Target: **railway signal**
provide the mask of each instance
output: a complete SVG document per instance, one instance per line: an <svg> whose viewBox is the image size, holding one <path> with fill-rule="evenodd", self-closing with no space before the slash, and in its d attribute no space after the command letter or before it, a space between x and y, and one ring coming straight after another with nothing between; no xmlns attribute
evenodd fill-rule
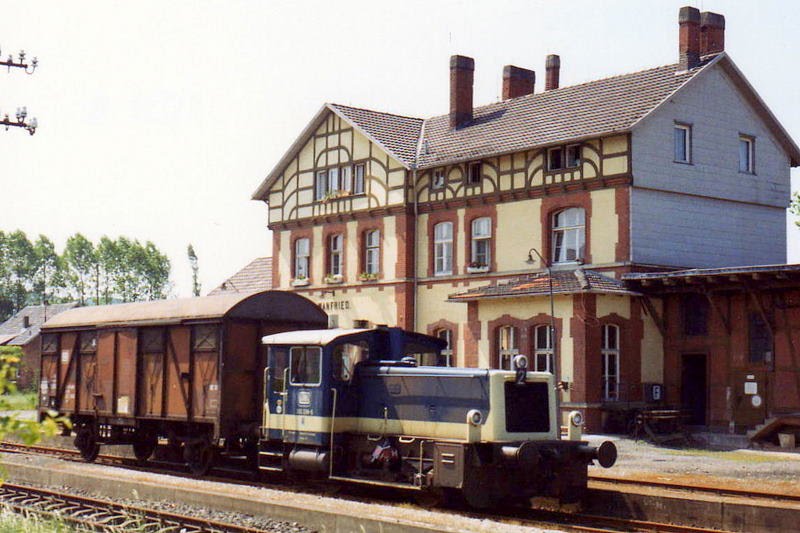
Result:
<svg viewBox="0 0 800 533"><path fill-rule="evenodd" d="M34 134L38 126L38 122L36 118L32 118L26 122L27 114L27 107L17 108L16 115L16 121L10 118L8 113L5 113L0 120L0 125L5 126L6 131L11 127L17 127L22 128L28 131L30 135ZM28 63L25 50L21 50L16 61L11 53L6 60L0 59L0 65L7 67L9 72L14 68L18 68L30 75L35 71L38 65L38 58L35 57Z"/></svg>

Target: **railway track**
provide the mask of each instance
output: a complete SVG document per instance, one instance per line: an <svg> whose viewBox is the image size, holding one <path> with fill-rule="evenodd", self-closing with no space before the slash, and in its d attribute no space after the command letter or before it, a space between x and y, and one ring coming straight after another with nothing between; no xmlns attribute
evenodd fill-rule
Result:
<svg viewBox="0 0 800 533"><path fill-rule="evenodd" d="M463 510L465 514L482 519L492 519L507 523L510 522L539 527L558 525L570 530L592 532L619 531L651 531L677 533L695 533L718 530L705 528L589 514L536 509L514 510L509 509L500 514L490 515ZM755 499L760 498L780 503L800 501L800 496L705 485L693 485L689 486L660 481L652 481L600 476L590 476L590 481L615 487L647 487L684 493L687 499L691 499L699 493ZM0 452L43 454L83 462L79 453L75 450L42 446L30 446L14 443L0 442ZM126 466L143 467L136 459L114 455L103 455L98 456L98 461L111 466ZM173 475L181 466L171 463L149 462L145 470L156 471L168 471ZM298 490L298 487L285 487L289 490ZM221 481L230 481L226 478L216 478ZM234 482L242 482L238 478Z"/></svg>
<svg viewBox="0 0 800 533"><path fill-rule="evenodd" d="M230 523L219 522L195 517L128 505L28 486L5 483L0 487L0 501L16 512L23 514L35 514L42 517L62 521L88 531L126 531L134 529L143 532L156 531L160 533L178 532L183 533L215 532L246 533L257 533L261 530Z"/></svg>

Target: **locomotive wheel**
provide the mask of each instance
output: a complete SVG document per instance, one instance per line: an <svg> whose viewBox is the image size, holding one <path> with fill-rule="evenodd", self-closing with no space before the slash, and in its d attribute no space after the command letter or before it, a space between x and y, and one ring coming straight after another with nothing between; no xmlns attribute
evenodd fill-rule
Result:
<svg viewBox="0 0 800 533"><path fill-rule="evenodd" d="M78 432L74 442L75 447L79 450L82 458L87 462L94 462L99 455L100 447L94 433L91 429L83 428L78 431Z"/></svg>
<svg viewBox="0 0 800 533"><path fill-rule="evenodd" d="M210 470L212 466L214 457L214 451L211 445L203 440L202 442L186 443L184 450L184 458L188 465L190 471L192 475L199 477L206 475Z"/></svg>
<svg viewBox="0 0 800 533"><path fill-rule="evenodd" d="M133 451L137 460L141 462L146 462L153 455L158 443L158 439L156 435L150 431L144 430L146 431L137 432L136 439L133 444Z"/></svg>

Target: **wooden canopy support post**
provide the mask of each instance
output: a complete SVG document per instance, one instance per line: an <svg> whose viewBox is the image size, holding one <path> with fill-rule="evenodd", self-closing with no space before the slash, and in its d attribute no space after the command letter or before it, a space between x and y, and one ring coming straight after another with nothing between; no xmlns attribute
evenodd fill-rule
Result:
<svg viewBox="0 0 800 533"><path fill-rule="evenodd" d="M729 318L722 312L722 310L716 301L712 296L711 292L707 290L704 290L703 293L709 303L714 310L720 317L722 321L725 328L727 334L730 336L732 332Z"/></svg>
<svg viewBox="0 0 800 533"><path fill-rule="evenodd" d="M641 298L646 311L652 318L660 333L662 338L666 338L666 327L662 316L658 312L649 297L644 294Z"/></svg>

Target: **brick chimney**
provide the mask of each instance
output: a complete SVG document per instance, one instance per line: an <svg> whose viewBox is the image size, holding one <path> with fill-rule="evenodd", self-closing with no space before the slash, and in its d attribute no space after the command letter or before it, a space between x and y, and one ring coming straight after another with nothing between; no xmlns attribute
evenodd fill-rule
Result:
<svg viewBox="0 0 800 533"><path fill-rule="evenodd" d="M502 100L506 100L526 95L533 94L535 85L535 73L534 71L510 65L506 65L503 70L503 77Z"/></svg>
<svg viewBox="0 0 800 533"><path fill-rule="evenodd" d="M699 64L700 52L700 13L698 9L688 6L679 9L679 70L688 70L695 67Z"/></svg>
<svg viewBox="0 0 800 533"><path fill-rule="evenodd" d="M458 129L465 126L472 120L473 100L474 60L465 56L455 55L450 57L450 129Z"/></svg>
<svg viewBox="0 0 800 533"><path fill-rule="evenodd" d="M706 55L719 53L724 51L725 17L720 14L709 12L702 12L700 15L700 49L699 53L701 57Z"/></svg>
<svg viewBox="0 0 800 533"><path fill-rule="evenodd" d="M547 91L559 88L560 64L560 56L553 54L547 56L545 65L546 69L545 91Z"/></svg>

